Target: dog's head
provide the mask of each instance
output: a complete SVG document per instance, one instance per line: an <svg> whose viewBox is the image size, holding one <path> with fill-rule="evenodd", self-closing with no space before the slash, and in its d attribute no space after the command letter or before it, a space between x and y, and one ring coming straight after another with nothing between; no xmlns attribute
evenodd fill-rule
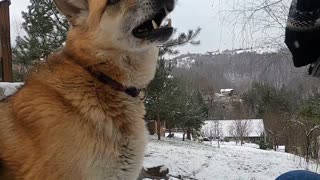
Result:
<svg viewBox="0 0 320 180"><path fill-rule="evenodd" d="M130 51L138 51L159 45L167 41L171 36L173 32L173 28L171 26L171 20L164 22L167 15L169 13L174 9L175 0L54 0L55 3L59 10L65 15L72 26L70 32L74 31L73 36L78 36L79 40L83 38L96 48L103 49L108 49L113 48L122 49Z"/></svg>

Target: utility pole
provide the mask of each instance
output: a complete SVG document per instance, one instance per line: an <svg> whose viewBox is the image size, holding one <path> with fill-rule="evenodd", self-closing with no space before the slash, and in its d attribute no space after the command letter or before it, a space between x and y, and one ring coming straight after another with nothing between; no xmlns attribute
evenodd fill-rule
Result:
<svg viewBox="0 0 320 180"><path fill-rule="evenodd" d="M8 0L0 0L0 81L12 82L13 81L12 72L12 52L11 48L10 29L10 22L9 7L12 1Z"/></svg>

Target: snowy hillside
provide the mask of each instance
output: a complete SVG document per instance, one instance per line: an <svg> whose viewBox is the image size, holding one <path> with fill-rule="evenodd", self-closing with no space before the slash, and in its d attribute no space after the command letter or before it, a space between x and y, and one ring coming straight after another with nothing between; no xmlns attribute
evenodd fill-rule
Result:
<svg viewBox="0 0 320 180"><path fill-rule="evenodd" d="M221 51L217 51L207 52L207 54L191 54L191 53L179 55L171 59L175 62L176 67L184 68L188 68L192 67L199 58L201 56L206 56L204 55L211 56L211 58L213 58L220 55L235 55L245 53L259 54L262 55L268 53L274 53L278 52L278 50L274 48L270 47L259 47L255 48L248 48L242 49L244 48L239 49L227 50Z"/></svg>
<svg viewBox="0 0 320 180"><path fill-rule="evenodd" d="M231 143L222 144L220 149L214 145L212 146L194 142L183 142L179 139L167 139L160 141L156 140L155 137L151 137L147 150L145 161L144 163L145 167L152 167L158 165L164 165L170 169L169 174L176 177L180 175L185 179L218 180L273 180L281 174L293 170L305 169L304 163L302 158L282 152L267 151L258 149L257 145L249 144L242 147ZM316 167L315 165L309 167L310 169L315 171Z"/></svg>

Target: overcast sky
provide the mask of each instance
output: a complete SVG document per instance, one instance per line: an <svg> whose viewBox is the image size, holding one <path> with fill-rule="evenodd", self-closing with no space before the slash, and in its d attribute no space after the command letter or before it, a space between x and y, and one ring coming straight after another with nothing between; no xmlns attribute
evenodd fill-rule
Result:
<svg viewBox="0 0 320 180"><path fill-rule="evenodd" d="M216 50L232 49L244 46L241 39L237 39L236 36L237 33L230 24L226 24L221 21L222 18L217 15L222 9L227 9L226 3L232 1L228 0L224 0L222 5L221 0L179 0L177 6L177 7L172 14L173 25L178 28L178 32L185 32L190 29L195 29L200 26L202 29L199 39L201 41L201 45L197 46L186 46L180 49L183 52L202 53L204 52ZM30 0L11 0L12 3L10 7L12 35L12 41L19 32L19 25L23 20L21 16L21 11L26 11Z"/></svg>

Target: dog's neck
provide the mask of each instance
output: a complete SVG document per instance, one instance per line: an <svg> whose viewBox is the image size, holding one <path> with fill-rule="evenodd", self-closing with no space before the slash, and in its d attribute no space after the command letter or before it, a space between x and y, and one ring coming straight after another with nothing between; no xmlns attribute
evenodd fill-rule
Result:
<svg viewBox="0 0 320 180"><path fill-rule="evenodd" d="M145 88L154 77L155 72L157 63L158 48L154 47L140 52L133 52L121 50L114 49L110 48L109 50L93 49L87 44L72 42L68 41L65 50L75 62L86 68L90 67L94 70L103 73L124 86L128 87Z"/></svg>

